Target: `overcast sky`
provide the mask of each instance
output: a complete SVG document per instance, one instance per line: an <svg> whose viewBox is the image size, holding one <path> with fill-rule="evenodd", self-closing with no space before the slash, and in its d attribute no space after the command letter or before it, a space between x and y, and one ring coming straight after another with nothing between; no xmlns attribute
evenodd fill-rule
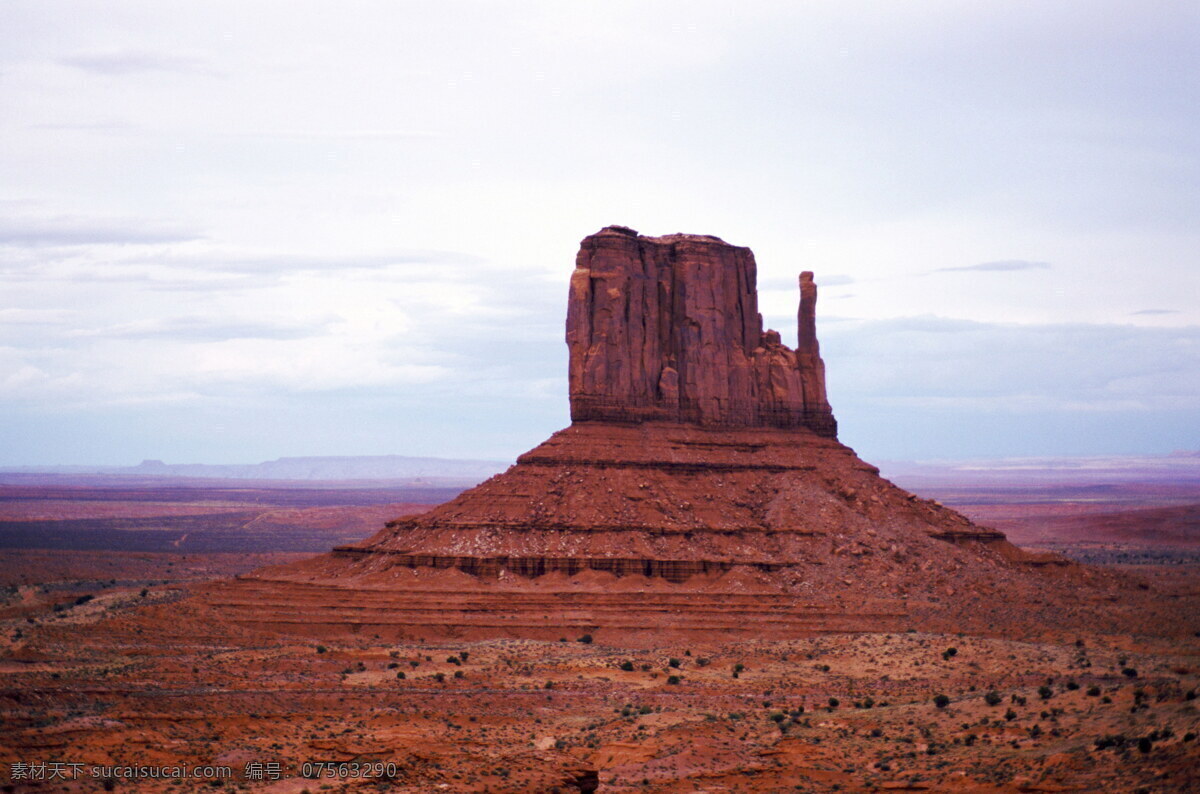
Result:
<svg viewBox="0 0 1200 794"><path fill-rule="evenodd" d="M647 233L706 232L755 250L766 319L794 344L795 273L811 268L821 286L818 327L841 437L869 460L1170 451L1200 446L1200 4L1181 2L559 2L72 2L4 0L0 19L0 464L250 462L291 455L401 454L510 459L568 423L563 328L568 279L580 238L614 223Z"/></svg>

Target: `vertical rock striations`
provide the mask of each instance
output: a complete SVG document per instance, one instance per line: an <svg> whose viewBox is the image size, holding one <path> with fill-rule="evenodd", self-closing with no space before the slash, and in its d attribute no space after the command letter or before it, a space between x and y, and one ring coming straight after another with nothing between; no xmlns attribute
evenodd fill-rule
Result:
<svg viewBox="0 0 1200 794"><path fill-rule="evenodd" d="M672 235L646 238L625 227L611 226L583 240L571 281L567 326L572 421L638 422L660 420L716 427L806 427L823 436L836 438L836 422L826 397L823 366L815 337L816 288L811 273L802 273L798 348L794 351L782 344L779 333L763 329L757 303L755 258L750 250L707 235Z"/></svg>

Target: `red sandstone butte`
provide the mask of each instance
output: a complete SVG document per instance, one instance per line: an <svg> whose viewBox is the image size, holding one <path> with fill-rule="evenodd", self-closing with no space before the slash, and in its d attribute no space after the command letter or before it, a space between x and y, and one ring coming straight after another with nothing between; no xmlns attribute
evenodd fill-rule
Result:
<svg viewBox="0 0 1200 794"><path fill-rule="evenodd" d="M795 352L781 343L779 333L764 329L757 304L756 265L752 251L706 235L641 236L626 227L610 226L583 240L571 279L567 321L571 415L572 421L674 421L713 427L806 427L823 436L836 437L836 423L826 396L824 372L815 334L816 286L809 271L800 275L799 344Z"/></svg>
<svg viewBox="0 0 1200 794"><path fill-rule="evenodd" d="M609 227L583 240L572 278L567 316L572 424L520 458L513 467L426 513L396 519L370 539L300 563L258 571L209 592L210 605L225 619L242 626L326 636L361 632L391 639L513 637L549 639L592 633L599 642L652 646L673 637L705 642L798 636L827 631L899 631L916 626L935 631L1055 631L1082 619L1121 621L1092 609L1112 596L1112 576L1048 555L1029 554L949 508L899 489L837 440L815 333L816 287L809 273L800 274L799 349L790 350L763 324L757 308L755 261L750 251L701 234L645 237L623 227Z"/></svg>

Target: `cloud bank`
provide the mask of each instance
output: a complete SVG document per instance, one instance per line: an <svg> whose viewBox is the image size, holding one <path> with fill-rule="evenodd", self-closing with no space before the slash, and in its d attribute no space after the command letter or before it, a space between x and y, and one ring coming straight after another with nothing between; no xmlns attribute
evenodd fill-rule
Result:
<svg viewBox="0 0 1200 794"><path fill-rule="evenodd" d="M939 268L939 272L970 271L997 272L1003 272L1029 270L1049 269L1051 265L1045 262L1018 260L1000 260L966 266Z"/></svg>
<svg viewBox="0 0 1200 794"><path fill-rule="evenodd" d="M316 3L108 3L0 3L0 356L0 454L13 463L132 463L145 458L226 463L313 454L411 454L509 458L567 422L562 310L578 240L610 223L650 233L705 232L754 249L767 323L794 335L797 272L816 271L830 384L846 438L868 456L1067 453L1158 452L1197 445L1194 397L1200 285L1200 115L1200 6L1071 0L1050 4L746 3L497 3L461 4L363 2L340 14Z"/></svg>

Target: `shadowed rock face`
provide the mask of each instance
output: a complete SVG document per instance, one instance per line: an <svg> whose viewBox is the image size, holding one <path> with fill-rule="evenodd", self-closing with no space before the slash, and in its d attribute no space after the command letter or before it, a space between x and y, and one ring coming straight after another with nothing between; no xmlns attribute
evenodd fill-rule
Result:
<svg viewBox="0 0 1200 794"><path fill-rule="evenodd" d="M624 227L611 226L583 240L571 281L567 325L572 420L621 422L668 421L715 427L806 427L823 436L836 438L836 423L826 396L824 373L815 334L816 286L809 271L800 275L799 344L795 351L782 344L778 332L763 329L757 303L755 259L751 251L705 235L642 236Z"/></svg>

